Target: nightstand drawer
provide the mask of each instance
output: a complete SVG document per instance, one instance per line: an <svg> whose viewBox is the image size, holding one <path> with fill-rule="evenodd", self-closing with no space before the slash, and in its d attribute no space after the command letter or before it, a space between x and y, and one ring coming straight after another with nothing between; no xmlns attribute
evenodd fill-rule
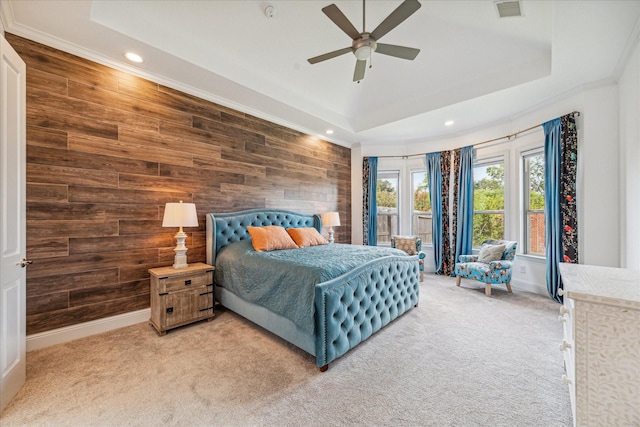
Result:
<svg viewBox="0 0 640 427"><path fill-rule="evenodd" d="M161 293L185 290L190 287L192 288L206 286L213 283L213 272L199 272L177 276L171 277L159 277L159 287L158 291Z"/></svg>

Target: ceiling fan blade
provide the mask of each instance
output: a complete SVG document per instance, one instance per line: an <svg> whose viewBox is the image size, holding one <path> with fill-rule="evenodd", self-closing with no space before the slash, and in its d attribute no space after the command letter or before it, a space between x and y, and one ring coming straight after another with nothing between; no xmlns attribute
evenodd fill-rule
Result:
<svg viewBox="0 0 640 427"><path fill-rule="evenodd" d="M357 60L355 69L353 79L354 82L359 81L363 79L365 74L367 60Z"/></svg>
<svg viewBox="0 0 640 427"><path fill-rule="evenodd" d="M354 40L358 39L360 36L360 34L350 21L346 17L334 3L330 5L325 7L322 10L325 14L330 19L341 29L350 37Z"/></svg>
<svg viewBox="0 0 640 427"><path fill-rule="evenodd" d="M347 47L349 48L345 48L331 52L308 59L309 64L313 64L333 58L347 53L352 52L352 47Z"/></svg>
<svg viewBox="0 0 640 427"><path fill-rule="evenodd" d="M422 5L416 0L405 0L402 4L395 9L387 18L381 22L371 34L374 39L378 40L401 23L418 10Z"/></svg>
<svg viewBox="0 0 640 427"><path fill-rule="evenodd" d="M377 43L377 47L375 52L403 59L412 60L417 56L420 51L420 49L413 48L401 46Z"/></svg>

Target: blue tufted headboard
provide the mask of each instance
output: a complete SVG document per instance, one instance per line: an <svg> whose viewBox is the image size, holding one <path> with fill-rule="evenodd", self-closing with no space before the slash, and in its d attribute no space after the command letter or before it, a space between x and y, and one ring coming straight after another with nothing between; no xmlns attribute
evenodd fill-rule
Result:
<svg viewBox="0 0 640 427"><path fill-rule="evenodd" d="M255 209L237 212L216 214L212 213L206 214L206 249L207 263L215 266L216 255L221 249L231 243L251 238L246 228L250 226L260 226L275 225L287 228L314 227L321 233L322 225L320 216L296 213L291 211L270 209Z"/></svg>

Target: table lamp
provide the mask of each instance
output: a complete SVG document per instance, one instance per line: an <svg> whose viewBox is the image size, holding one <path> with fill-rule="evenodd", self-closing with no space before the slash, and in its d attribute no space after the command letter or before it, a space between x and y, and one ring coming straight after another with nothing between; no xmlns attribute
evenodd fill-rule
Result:
<svg viewBox="0 0 640 427"><path fill-rule="evenodd" d="M179 227L179 231L175 235L177 245L174 250L175 254L173 267L177 269L188 267L186 253L188 250L185 245L185 241L187 234L183 231L182 227L198 227L198 221L195 203L184 203L181 201L178 203L167 203L165 208L162 227Z"/></svg>
<svg viewBox="0 0 640 427"><path fill-rule="evenodd" d="M328 238L329 243L334 243L334 233L333 226L340 226L339 212L327 212L322 215L322 222L323 226L329 226L329 240Z"/></svg>

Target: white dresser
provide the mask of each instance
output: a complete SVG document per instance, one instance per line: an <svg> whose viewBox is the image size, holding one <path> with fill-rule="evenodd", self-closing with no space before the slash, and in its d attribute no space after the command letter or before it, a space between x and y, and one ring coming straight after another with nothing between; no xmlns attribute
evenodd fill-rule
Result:
<svg viewBox="0 0 640 427"><path fill-rule="evenodd" d="M574 422L575 426L640 426L640 271L606 267L560 263L560 271L564 286L564 304L560 309L559 321L563 322L564 338L560 348L564 355L566 373L562 380L569 385Z"/></svg>

